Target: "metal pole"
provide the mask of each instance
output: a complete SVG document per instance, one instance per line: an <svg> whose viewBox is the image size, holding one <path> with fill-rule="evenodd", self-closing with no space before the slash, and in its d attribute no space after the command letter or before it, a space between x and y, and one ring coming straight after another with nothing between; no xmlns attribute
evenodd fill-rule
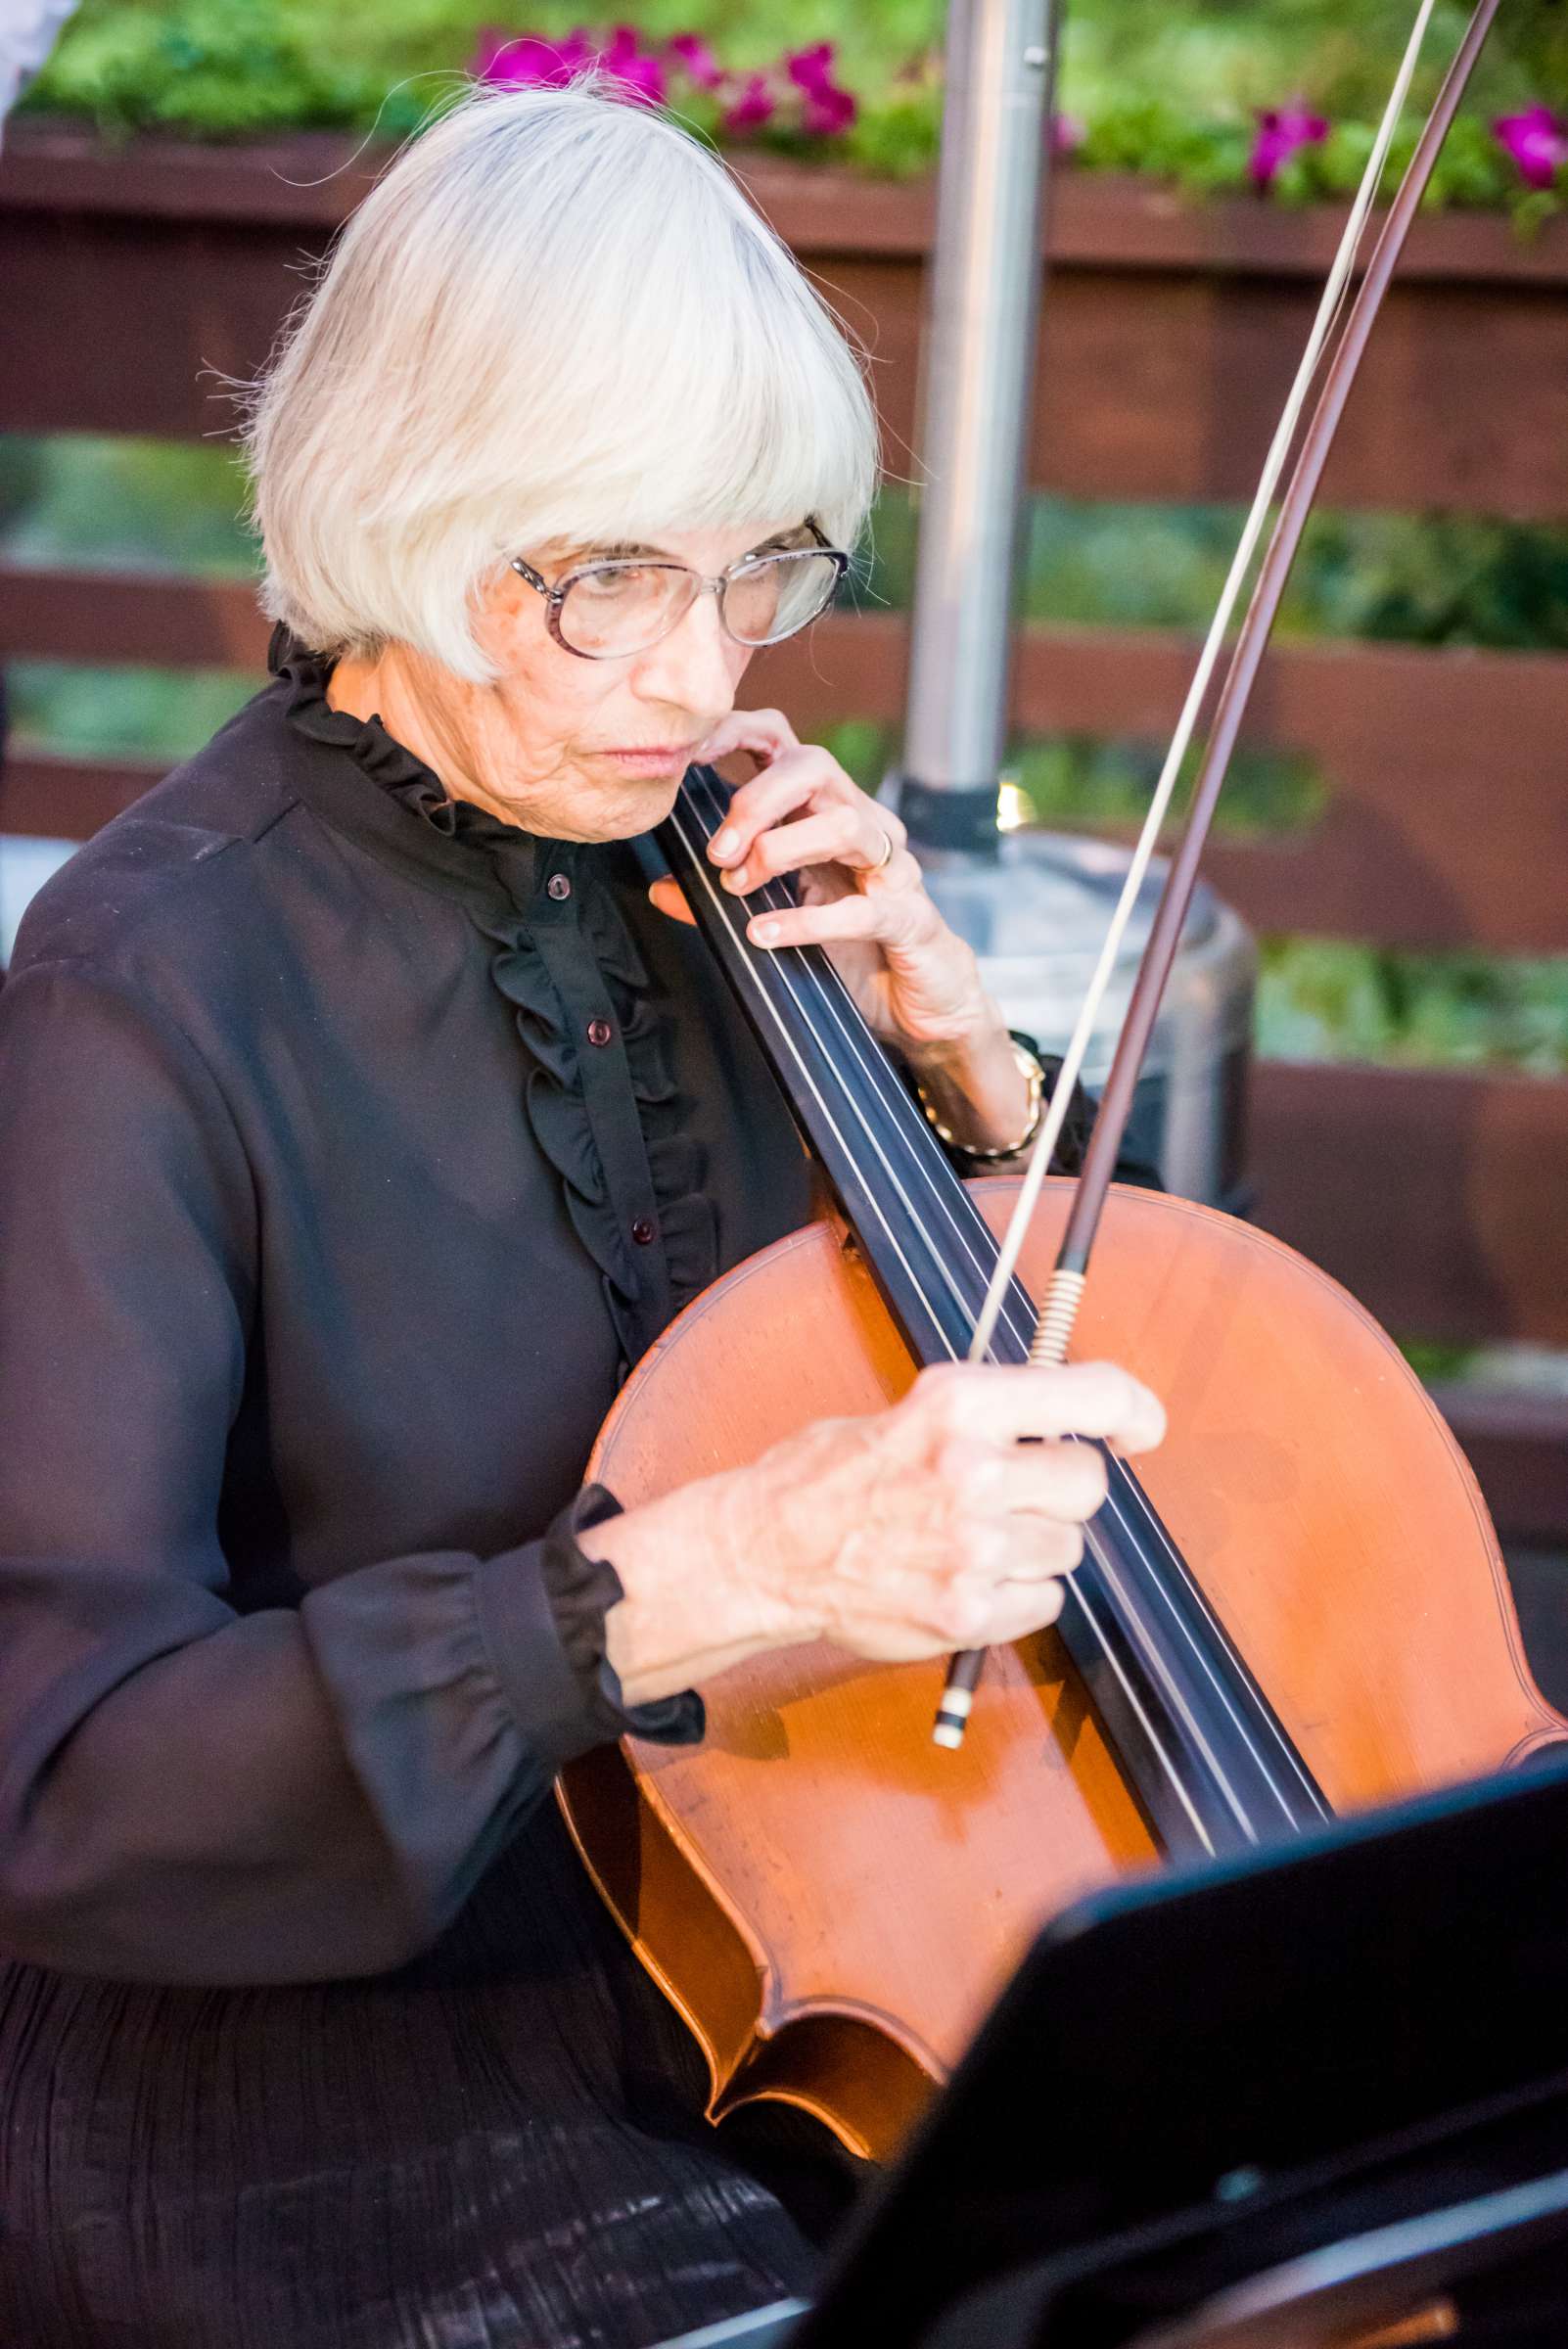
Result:
<svg viewBox="0 0 1568 2349"><path fill-rule="evenodd" d="M902 763L886 779L945 918L976 950L987 983L1011 1024L1054 1052L1063 1049L1128 861L1121 849L1028 829L999 834L996 803L1006 740L1013 590L1028 489L1027 456L1042 280L1056 59L1064 0L950 0L937 234L925 335L919 448L923 479ZM1238 1115L1250 1039L1254 948L1236 915L1202 892L1139 1087L1140 1143L1177 1193L1235 1205L1240 1174ZM1091 1088L1104 1080L1152 909L1152 902L1133 925L1084 1077Z"/></svg>
<svg viewBox="0 0 1568 2349"><path fill-rule="evenodd" d="M1012 598L1020 524L1027 495L1027 449L1040 294L1052 103L1061 0L951 0L946 46L946 84L938 191L938 223L922 393L922 489L903 760L898 780L898 805L917 849L996 852L996 795L1006 728Z"/></svg>

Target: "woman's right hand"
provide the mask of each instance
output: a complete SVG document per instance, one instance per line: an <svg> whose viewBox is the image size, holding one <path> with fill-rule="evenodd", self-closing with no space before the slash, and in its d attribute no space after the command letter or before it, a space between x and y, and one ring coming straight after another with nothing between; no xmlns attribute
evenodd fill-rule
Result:
<svg viewBox="0 0 1568 2349"><path fill-rule="evenodd" d="M778 1443L753 1464L696 1483L594 1529L591 1544L615 1564L626 1595L607 1618L608 1654L630 1706L656 1700L761 1650L825 1638L876 1661L903 1661L1010 1641L1051 1623L1061 1608L1062 1579L1082 1556L1082 1527L1106 1497L1101 1454L1068 1436L1097 1436L1131 1453L1159 1444L1166 1424L1158 1399L1122 1369L1106 1362L1044 1368L950 1365L923 1372L900 1403L869 1416L816 1421Z"/></svg>

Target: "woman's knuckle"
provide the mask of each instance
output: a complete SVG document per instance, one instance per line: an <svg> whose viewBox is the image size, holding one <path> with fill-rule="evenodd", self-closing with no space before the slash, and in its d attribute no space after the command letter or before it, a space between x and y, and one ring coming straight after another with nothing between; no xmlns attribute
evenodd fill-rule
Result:
<svg viewBox="0 0 1568 2349"><path fill-rule="evenodd" d="M1101 1408L1109 1417L1124 1416L1138 1392L1136 1383L1121 1365L1107 1360L1098 1360L1084 1366L1089 1374L1092 1390Z"/></svg>
<svg viewBox="0 0 1568 2349"><path fill-rule="evenodd" d="M941 1364L926 1367L918 1374L910 1399L911 1403L930 1419L939 1430L956 1426L959 1422L960 1401L964 1386L963 1370L956 1364Z"/></svg>
<svg viewBox="0 0 1568 2349"><path fill-rule="evenodd" d="M1037 1618L1037 1628L1042 1629L1056 1621L1065 1602L1066 1592L1061 1581L1053 1581L1042 1587L1039 1596L1040 1600Z"/></svg>
<svg viewBox="0 0 1568 2349"><path fill-rule="evenodd" d="M1086 1517L1094 1514L1104 1505L1109 1490L1108 1468L1103 1454L1095 1447L1082 1445L1070 1448L1082 1495L1081 1514Z"/></svg>
<svg viewBox="0 0 1568 2349"><path fill-rule="evenodd" d="M943 1593L936 1610L938 1630L958 1649L981 1643L989 1625L991 1610L988 1595L972 1585L964 1582L955 1582Z"/></svg>
<svg viewBox="0 0 1568 2349"><path fill-rule="evenodd" d="M938 1435L935 1445L932 1463L935 1474L946 1490L957 1499L967 1499L977 1482L977 1448L970 1439L957 1432Z"/></svg>
<svg viewBox="0 0 1568 2349"><path fill-rule="evenodd" d="M988 1585L993 1584L1008 1562L1009 1545L1004 1529L979 1512L968 1509L959 1512L954 1524L952 1548L965 1574Z"/></svg>
<svg viewBox="0 0 1568 2349"><path fill-rule="evenodd" d="M1052 1569L1059 1574L1073 1571L1082 1561L1084 1544L1082 1526L1077 1523L1056 1528L1050 1547Z"/></svg>

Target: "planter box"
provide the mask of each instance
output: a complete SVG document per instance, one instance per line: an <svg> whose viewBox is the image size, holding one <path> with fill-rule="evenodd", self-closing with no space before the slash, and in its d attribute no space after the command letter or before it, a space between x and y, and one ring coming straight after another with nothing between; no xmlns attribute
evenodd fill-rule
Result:
<svg viewBox="0 0 1568 2349"><path fill-rule="evenodd" d="M145 141L113 151L78 129L23 119L0 158L0 277L6 285L8 364L0 381L0 430L201 434L222 429L227 414L211 376L254 375L310 266L375 174L347 141L306 134L254 148ZM1294 212L1245 199L1192 205L1153 182L1061 171L1056 182L1034 472L1038 484L1086 498L1237 498L1249 495L1338 230L1332 208ZM1482 510L1525 519L1568 514L1568 222L1523 246L1504 219L1442 214L1417 224L1341 433L1323 496L1329 504ZM878 398L896 445L913 442L922 273L932 239L932 189L768 161L743 173L754 198L875 349Z"/></svg>

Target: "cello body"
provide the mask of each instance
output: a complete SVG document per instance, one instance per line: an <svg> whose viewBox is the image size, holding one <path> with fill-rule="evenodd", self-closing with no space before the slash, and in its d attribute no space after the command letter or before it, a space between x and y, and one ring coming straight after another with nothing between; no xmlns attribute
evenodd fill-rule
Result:
<svg viewBox="0 0 1568 2349"><path fill-rule="evenodd" d="M809 2111L856 2155L887 2158L964 2046L1040 1925L1074 1898L1124 1871L1158 1865L1161 1850L1054 1633L992 1654L961 1751L930 1742L944 1665L876 1666L828 1647L793 1648L736 1668L706 1689L710 1729L698 1748L605 1747L569 1767L560 1788L569 1826L609 1908L702 2045L712 2073L711 2118L770 2098ZM1168 1402L1170 1435L1138 1473L1162 1519L1335 1811L1350 1811L1516 1764L1566 1733L1530 1677L1500 1555L1474 1479L1447 1427L1390 1339L1335 1282L1280 1243L1216 1211L1148 1191L1113 1190L1073 1351L1119 1360ZM881 1409L908 1387L915 1364L867 1269L839 1225L822 1221L790 1235L729 1272L687 1309L635 1370L602 1431L589 1471L627 1506L749 1459L808 1419ZM1026 1282L1045 1285L1073 1185L1050 1182L1021 1264ZM1016 1184L996 1177L971 1186L992 1228L1003 1225Z"/></svg>

